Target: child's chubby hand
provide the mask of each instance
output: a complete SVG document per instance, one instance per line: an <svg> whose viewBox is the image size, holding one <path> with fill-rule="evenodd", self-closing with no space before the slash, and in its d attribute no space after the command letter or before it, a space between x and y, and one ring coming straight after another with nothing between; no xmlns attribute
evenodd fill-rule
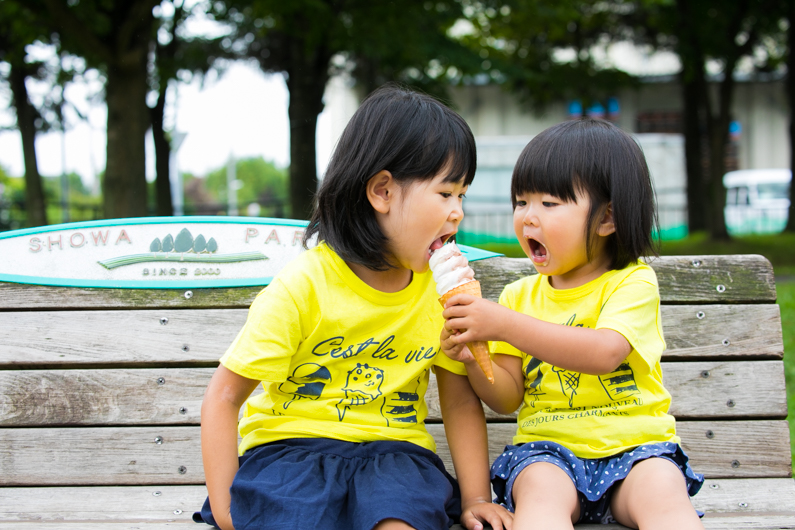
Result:
<svg viewBox="0 0 795 530"><path fill-rule="evenodd" d="M451 297L448 301L443 312L445 320L444 328L452 334L448 339L448 348L452 349L455 345L462 345L468 342L478 341L501 340L502 336L501 330L505 327L513 311L495 302L465 294L461 294Z"/></svg>
<svg viewBox="0 0 795 530"><path fill-rule="evenodd" d="M504 507L498 504L487 501L481 501L464 507L461 519L461 524L469 530L483 530L483 522L488 523L495 530L511 530L513 522L513 514Z"/></svg>
<svg viewBox="0 0 795 530"><path fill-rule="evenodd" d="M442 352L451 359L455 361L462 362L474 361L474 357L464 343L452 340L455 337L460 334L458 331L451 331L443 327L441 333L440 339Z"/></svg>

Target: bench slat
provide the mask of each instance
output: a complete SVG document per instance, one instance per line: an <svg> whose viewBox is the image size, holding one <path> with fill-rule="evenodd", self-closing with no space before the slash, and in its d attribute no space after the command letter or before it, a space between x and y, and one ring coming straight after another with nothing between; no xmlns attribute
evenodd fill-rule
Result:
<svg viewBox="0 0 795 530"><path fill-rule="evenodd" d="M689 457L694 470L710 478L783 478L791 476L791 461L788 424L785 420L775 421L745 421L729 422L707 421L702 422L688 421L677 422L677 433L682 440L682 445ZM513 424L501 424L491 423L489 427L489 450L491 463L503 450L506 444L510 444L516 429ZM444 440L443 425L435 424L427 427L438 443L437 452L448 467L452 468L449 450Z"/></svg>
<svg viewBox="0 0 795 530"><path fill-rule="evenodd" d="M664 382L672 397L670 413L680 419L726 419L750 417L786 418L787 412L783 361L734 361L730 362L662 362ZM429 408L429 420L442 421L438 398L438 388L433 374L426 397ZM516 415L500 415L484 405L488 420L515 421Z"/></svg>
<svg viewBox="0 0 795 530"><path fill-rule="evenodd" d="M663 303L707 302L711 303L774 302L776 298L773 269L768 260L759 255L726 255L722 256L663 256L652 260L651 265L657 273ZM137 309L165 307L190 308L233 307L247 308L261 288L257 287L192 289L192 298L185 299L185 290L110 289L69 288L7 283L0 283L0 310L35 309L125 308ZM484 289L484 297L496 300L505 284L535 272L528 258L512 258L498 257L473 262L473 268ZM725 290L718 292L718 285L723 285Z"/></svg>
<svg viewBox="0 0 795 530"><path fill-rule="evenodd" d="M0 370L0 427L28 427L50 425L140 425L198 424L203 394L215 368L55 370ZM738 361L733 362L663 363L665 383L673 398L671 413L681 419L783 418L787 415L783 363L779 361ZM429 408L428 423L441 421L436 380L433 374L426 398ZM515 415L499 415L486 407L489 420L515 421Z"/></svg>
<svg viewBox="0 0 795 530"><path fill-rule="evenodd" d="M41 309L48 310L103 309L206 308L248 308L263 286L226 288L194 289L119 289L68 287L58 287L0 282L0 310L20 310ZM186 292L190 292L190 296L186 297Z"/></svg>
<svg viewBox="0 0 795 530"><path fill-rule="evenodd" d="M0 331L0 368L9 368L46 366L55 367L70 367L106 365L141 366L156 364L161 366L174 364L215 366L219 358L230 345L245 322L248 309L172 310L164 309L136 311L12 312L2 314L3 327Z"/></svg>
<svg viewBox="0 0 795 530"><path fill-rule="evenodd" d="M235 337L246 320L247 309L215 309L193 310L162 309L134 311L75 311L9 312L2 315L3 326L0 330L0 368L74 367L87 366L159 366L179 364L213 366ZM727 358L782 359L783 345L779 307L774 304L744 305L697 305L663 306L662 313L664 332L668 348L664 354L664 360L689 360Z"/></svg>
<svg viewBox="0 0 795 530"><path fill-rule="evenodd" d="M200 452L199 427L165 427L0 429L0 486L26 486L186 484L202 484L204 479ZM791 470L788 425L782 421L693 422L678 422L678 431L696 470L714 478L787 477ZM515 429L512 424L490 424L490 457L492 461L512 439ZM427 427L437 441L439 454L451 469L450 459L442 424L432 424ZM706 438L707 431L713 432L713 438Z"/></svg>
<svg viewBox="0 0 795 530"><path fill-rule="evenodd" d="M731 359L736 358L783 359L783 343L781 319L779 306L774 304L765 305L761 304L751 305L676 305L662 306L661 313L663 324L663 332L667 348L663 355L665 360Z"/></svg>
<svg viewBox="0 0 795 530"><path fill-rule="evenodd" d="M773 268L768 259L758 255L725 255L721 256L663 256L650 260L650 264L657 274L662 303L685 303L704 302L711 303L774 302L776 298ZM535 272L529 260L525 258L492 258L472 263L476 277L481 282L484 297L495 300L499 297L503 286Z"/></svg>
<svg viewBox="0 0 795 530"><path fill-rule="evenodd" d="M125 487L4 488L0 497L0 529L13 522L21 523L72 524L87 521L110 524L122 524L126 521L149 523L169 521L189 522L192 513L200 507L206 496L205 486L129 486ZM696 508L707 513L706 521L719 519L724 516L742 517L754 512L773 513L780 517L795 517L795 481L788 479L708 479L700 492L691 500ZM583 524L577 528L589 528Z"/></svg>
<svg viewBox="0 0 795 530"><path fill-rule="evenodd" d="M195 525L192 520L192 513L200 509L207 495L205 486L186 486L154 485L148 486L105 487L70 487L4 488L0 497L0 521L11 522L47 523L92 521L97 523L150 522L188 522Z"/></svg>

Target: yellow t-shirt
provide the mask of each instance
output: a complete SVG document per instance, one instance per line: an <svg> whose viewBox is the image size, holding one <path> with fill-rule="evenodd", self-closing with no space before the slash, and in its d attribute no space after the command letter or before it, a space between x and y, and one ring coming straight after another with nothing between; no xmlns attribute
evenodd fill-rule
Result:
<svg viewBox="0 0 795 530"><path fill-rule="evenodd" d="M544 321L570 326L613 329L623 335L632 347L631 353L614 372L599 376L568 371L538 360L503 342L491 343L493 352L521 357L525 383L525 395L519 414L515 444L546 440L563 444L581 458L603 458L643 444L669 441L678 442L674 418L667 413L671 397L663 385L660 359L665 346L662 332L658 285L654 271L648 265L637 263L620 270L610 271L580 287L561 290L552 288L546 275L530 276L506 286L500 298L501 304Z"/></svg>
<svg viewBox="0 0 795 530"><path fill-rule="evenodd" d="M462 364L453 361L440 352L440 335L443 319L431 273L415 274L409 286L397 293L385 293L371 288L355 275L340 257L324 243L302 254L275 277L271 284L261 291L253 302L245 325L220 361L227 368L244 377L262 381L265 392L251 397L248 401L238 429L242 438L240 454L253 447L281 439L322 437L354 442L385 440L407 441L435 451L435 443L423 424L428 412L424 397L428 385L430 368L435 365L462 375L466 373Z"/></svg>

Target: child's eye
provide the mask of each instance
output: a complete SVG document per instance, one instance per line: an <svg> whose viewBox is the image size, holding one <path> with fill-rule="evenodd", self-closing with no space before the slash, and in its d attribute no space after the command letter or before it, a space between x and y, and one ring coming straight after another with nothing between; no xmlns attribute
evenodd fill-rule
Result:
<svg viewBox="0 0 795 530"><path fill-rule="evenodd" d="M459 198L463 200L464 199L466 198L466 194L461 194L460 193Z"/></svg>
<svg viewBox="0 0 795 530"><path fill-rule="evenodd" d="M450 198L452 195L452 193L448 192L441 192L440 194L445 198Z"/></svg>
<svg viewBox="0 0 795 530"><path fill-rule="evenodd" d="M542 204L546 207L552 207L557 205L557 203L547 201L543 201Z"/></svg>
<svg viewBox="0 0 795 530"><path fill-rule="evenodd" d="M523 207L527 205L526 201L522 200L516 200L516 206L519 207Z"/></svg>

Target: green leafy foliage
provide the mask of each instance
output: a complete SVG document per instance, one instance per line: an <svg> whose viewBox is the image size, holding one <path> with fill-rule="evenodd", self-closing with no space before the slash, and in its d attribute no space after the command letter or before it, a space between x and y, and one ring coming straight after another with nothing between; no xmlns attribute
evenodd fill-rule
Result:
<svg viewBox="0 0 795 530"><path fill-rule="evenodd" d="M254 202L258 203L263 206L269 211L268 207L285 204L287 200L287 171L260 157L238 159L235 164L236 179L242 183L242 187L237 190L237 199L239 204L243 205ZM209 173L203 182L198 195L202 200L226 204L228 195L227 176L227 170L225 166ZM191 188L190 177L186 180L186 188Z"/></svg>
<svg viewBox="0 0 795 530"><path fill-rule="evenodd" d="M482 68L490 72L490 76L535 111L539 112L552 102L577 98L587 105L615 94L619 88L637 85L637 80L627 73L598 61L594 53L602 50L607 43L626 38L621 21L627 2L590 0L563 0L556 2L539 2L535 0L508 0L497 7L471 8L468 12L468 20L472 23L473 31L462 39L472 48L478 50L483 59Z"/></svg>

